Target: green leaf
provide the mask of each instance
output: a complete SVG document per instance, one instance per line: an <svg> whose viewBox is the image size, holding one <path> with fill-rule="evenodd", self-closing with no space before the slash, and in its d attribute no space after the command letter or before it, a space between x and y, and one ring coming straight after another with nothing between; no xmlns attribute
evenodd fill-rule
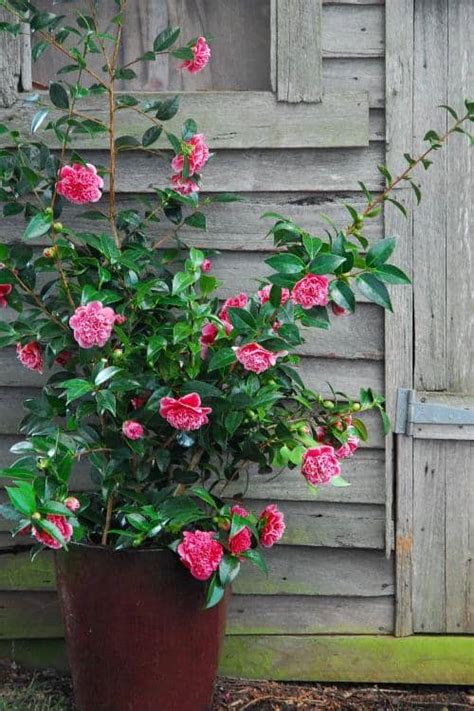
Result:
<svg viewBox="0 0 474 711"><path fill-rule="evenodd" d="M368 433L367 428L364 422L358 418L352 417L352 426L360 437L364 442L368 441Z"/></svg>
<svg viewBox="0 0 474 711"><path fill-rule="evenodd" d="M85 380L75 378L58 384L66 390L67 398L67 404L93 391L93 385L89 382Z"/></svg>
<svg viewBox="0 0 474 711"><path fill-rule="evenodd" d="M382 407L379 407L379 411L382 419L384 436L385 435L386 437L389 433L391 429L391 425L390 418Z"/></svg>
<svg viewBox="0 0 474 711"><path fill-rule="evenodd" d="M125 135L126 136L121 136L115 139L114 145L116 151L125 150L129 148L137 147L142 145L139 140L133 136Z"/></svg>
<svg viewBox="0 0 474 711"><path fill-rule="evenodd" d="M332 273L342 264L344 263L346 258L337 255L327 254L319 254L311 263L309 268L311 273L317 275Z"/></svg>
<svg viewBox="0 0 474 711"><path fill-rule="evenodd" d="M237 411L232 411L227 414L225 418L224 423L226 429L228 433L232 436L238 428L242 422L244 418L244 413Z"/></svg>
<svg viewBox="0 0 474 711"><path fill-rule="evenodd" d="M95 385L98 386L102 385L104 383L122 370L121 368L114 366L110 366L105 368L99 372L95 379Z"/></svg>
<svg viewBox="0 0 474 711"><path fill-rule="evenodd" d="M18 511L28 517L36 511L36 498L33 487L32 485L26 482L20 482L16 487L10 487L6 486L5 489L12 504Z"/></svg>
<svg viewBox="0 0 474 711"><path fill-rule="evenodd" d="M213 497L207 490L202 487L192 487L190 490L193 494L209 505L212 509L218 510L218 507Z"/></svg>
<svg viewBox="0 0 474 711"><path fill-rule="evenodd" d="M299 273L303 271L305 267L305 263L296 255L289 253L279 253L265 260L265 263L278 272L285 274L290 274Z"/></svg>
<svg viewBox="0 0 474 711"><path fill-rule="evenodd" d="M372 274L362 274L355 279L355 284L359 291L372 302L377 304L388 310L393 311L389 294L383 282L374 275Z"/></svg>
<svg viewBox="0 0 474 711"><path fill-rule="evenodd" d="M205 610L213 607L221 601L224 595L225 591L218 581L216 573L214 574L209 585L207 593L205 605Z"/></svg>
<svg viewBox="0 0 474 711"><path fill-rule="evenodd" d="M116 398L113 392L109 390L102 390L97 393L96 398L98 409L98 414L101 415L106 411L110 412L115 418L116 414Z"/></svg>
<svg viewBox="0 0 474 711"><path fill-rule="evenodd" d="M158 353L166 347L167 343L166 339L162 336L156 335L150 338L147 345L147 360L153 363Z"/></svg>
<svg viewBox="0 0 474 711"><path fill-rule="evenodd" d="M255 331L257 327L256 321L252 314L244 309L236 307L229 307L228 312L229 318L233 327L237 330L238 333L251 331Z"/></svg>
<svg viewBox="0 0 474 711"><path fill-rule="evenodd" d="M336 304L347 311L352 312L355 310L355 297L353 291L347 283L341 280L336 280L330 284L330 297Z"/></svg>
<svg viewBox="0 0 474 711"><path fill-rule="evenodd" d="M331 482L330 482L332 486L340 488L349 487L350 483L345 479L341 476L336 476L331 478Z"/></svg>
<svg viewBox="0 0 474 711"><path fill-rule="evenodd" d="M232 193L219 193L212 198L212 202L223 203L229 203L238 201L242 201L245 199L241 197Z"/></svg>
<svg viewBox="0 0 474 711"><path fill-rule="evenodd" d="M236 356L232 348L225 347L221 349L214 353L209 362L208 369L210 371L217 370L215 369L225 368L236 362Z"/></svg>
<svg viewBox="0 0 474 711"><path fill-rule="evenodd" d="M31 133L34 134L38 130L49 113L49 109L41 109L35 113L32 120L31 125Z"/></svg>
<svg viewBox="0 0 474 711"><path fill-rule="evenodd" d="M174 28L170 26L168 26L155 37L153 44L153 51L156 53L162 52L172 46L179 36L180 34L180 28L178 27Z"/></svg>
<svg viewBox="0 0 474 711"><path fill-rule="evenodd" d="M389 237L377 241L371 245L366 255L366 264L370 267L378 267L385 263L394 251L396 244L396 239L393 237Z"/></svg>
<svg viewBox="0 0 474 711"><path fill-rule="evenodd" d="M26 240L37 238L47 233L50 229L52 222L52 216L48 214L38 213L30 221L27 227L22 236Z"/></svg>
<svg viewBox="0 0 474 711"><path fill-rule="evenodd" d="M180 293L195 283L196 279L195 275L183 272L179 272L173 277L172 288L172 294L176 295Z"/></svg>
<svg viewBox="0 0 474 711"><path fill-rule="evenodd" d="M221 584L224 587L232 583L235 578L236 578L240 571L240 563L237 557L227 554L225 554L220 564L219 569L219 576Z"/></svg>
<svg viewBox="0 0 474 711"><path fill-rule="evenodd" d="M204 214L200 212L195 212L187 217L186 216L185 223L187 225L198 229L207 230L207 225L206 218Z"/></svg>
<svg viewBox="0 0 474 711"><path fill-rule="evenodd" d="M407 217L407 213L406 209L403 204L402 204L398 201L392 198L386 197L385 199L392 204L397 207L398 210L406 217Z"/></svg>
<svg viewBox="0 0 474 711"><path fill-rule="evenodd" d="M411 282L410 278L399 268L393 265L383 265L376 269L376 275L382 280L387 283L392 284L410 284Z"/></svg>
<svg viewBox="0 0 474 711"><path fill-rule="evenodd" d="M61 109L69 109L69 98L66 89L60 84L56 82L51 82L49 89L49 96L52 103L57 107Z"/></svg>
<svg viewBox="0 0 474 711"><path fill-rule="evenodd" d="M146 147L150 146L158 140L163 130L161 126L152 126L144 132L142 139L142 146Z"/></svg>
<svg viewBox="0 0 474 711"><path fill-rule="evenodd" d="M242 556L243 557L251 562L258 567L261 572L268 575L268 569L265 561L261 552L257 549L252 549L243 553Z"/></svg>
<svg viewBox="0 0 474 711"><path fill-rule="evenodd" d="M176 49L172 53L172 55L177 58L192 61L194 58L194 54L191 47L184 47Z"/></svg>
<svg viewBox="0 0 474 711"><path fill-rule="evenodd" d="M322 240L318 238L307 235L303 235L302 239L303 245L310 259L314 259L319 252L322 246Z"/></svg>
<svg viewBox="0 0 474 711"><path fill-rule="evenodd" d="M155 115L158 120L165 121L172 119L177 113L179 109L179 102L180 104L179 96L175 96L160 103Z"/></svg>

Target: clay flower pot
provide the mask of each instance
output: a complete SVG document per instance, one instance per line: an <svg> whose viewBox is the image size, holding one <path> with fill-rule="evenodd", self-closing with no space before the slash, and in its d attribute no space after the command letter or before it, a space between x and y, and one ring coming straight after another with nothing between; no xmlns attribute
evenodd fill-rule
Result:
<svg viewBox="0 0 474 711"><path fill-rule="evenodd" d="M80 711L203 711L210 708L225 624L225 599L217 606L209 610L203 609L205 596L204 585L193 579L170 550L132 550L116 551L98 546L72 545L69 552L58 551L55 555L58 588L64 623L68 656L72 673L76 706Z"/></svg>

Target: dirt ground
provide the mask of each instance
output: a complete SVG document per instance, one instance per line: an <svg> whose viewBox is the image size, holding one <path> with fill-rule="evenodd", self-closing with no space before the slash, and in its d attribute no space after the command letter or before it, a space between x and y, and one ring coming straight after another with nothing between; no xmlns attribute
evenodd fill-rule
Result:
<svg viewBox="0 0 474 711"><path fill-rule="evenodd" d="M474 690L446 687L416 687L349 685L297 684L235 680L220 678L217 684L214 711L309 711L319 709L330 711L355 710L360 711L430 711L474 709ZM70 678L52 671L32 672L10 665L2 665L0 669L0 711L74 711Z"/></svg>

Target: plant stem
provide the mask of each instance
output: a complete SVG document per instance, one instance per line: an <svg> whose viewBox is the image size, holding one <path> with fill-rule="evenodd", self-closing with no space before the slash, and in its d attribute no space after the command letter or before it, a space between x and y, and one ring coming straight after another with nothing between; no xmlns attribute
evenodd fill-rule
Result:
<svg viewBox="0 0 474 711"><path fill-rule="evenodd" d="M23 290L31 296L35 302L37 306L48 318L59 326L64 330L69 333L67 327L44 306L38 296L27 285L18 275L15 270L7 268L8 270L14 277Z"/></svg>
<svg viewBox="0 0 474 711"><path fill-rule="evenodd" d="M431 146L411 162L407 169L390 182L382 193L371 201L360 215L364 219L374 208L383 203L392 190L399 184L409 178L414 169L421 163L436 149L432 144ZM437 144L444 144L450 135L458 129L460 125L466 121L469 117L469 112L456 121L451 128L447 131L438 139ZM346 231L346 237L355 232L357 228L355 224L351 224Z"/></svg>
<svg viewBox="0 0 474 711"><path fill-rule="evenodd" d="M114 497L113 493L111 493L107 503L106 516L105 523L102 535L101 542L102 545L105 546L107 545L108 534L110 527L113 510L114 501Z"/></svg>

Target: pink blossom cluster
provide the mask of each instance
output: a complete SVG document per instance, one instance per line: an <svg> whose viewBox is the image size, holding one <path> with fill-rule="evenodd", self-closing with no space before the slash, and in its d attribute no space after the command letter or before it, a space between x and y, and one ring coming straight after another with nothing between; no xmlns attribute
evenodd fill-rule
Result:
<svg viewBox="0 0 474 711"><path fill-rule="evenodd" d="M66 544L70 541L73 533L73 528L64 515L58 515L48 514L45 519L54 525L62 536ZM62 546L62 544L46 531L33 525L31 527L31 533L38 542L52 549L59 550Z"/></svg>
<svg viewBox="0 0 474 711"><path fill-rule="evenodd" d="M324 275L315 275L310 273L306 275L294 285L291 294L292 301L296 304L301 306L304 310L308 310L316 306L326 306L329 301L329 280Z"/></svg>
<svg viewBox="0 0 474 711"><path fill-rule="evenodd" d="M113 327L116 321L116 315L112 308L108 307L104 307L100 301L93 301L84 306L80 306L76 309L74 314L69 320L69 324L73 330L74 338L78 343L81 348L88 349L95 347L103 347L111 336Z"/></svg>
<svg viewBox="0 0 474 711"><path fill-rule="evenodd" d="M286 355L286 351L276 352L269 351L257 343L253 342L242 346L237 349L236 354L237 359L243 366L245 370L260 374L276 364L277 358Z"/></svg>
<svg viewBox="0 0 474 711"><path fill-rule="evenodd" d="M216 534L212 532L196 530L183 532L183 539L177 548L177 552L182 562L196 579L203 581L209 579L218 568L225 553L225 548L216 538ZM260 514L258 523L259 533L259 541L262 546L269 548L279 541L283 535L285 530L284 517L275 504L270 504ZM240 557L252 547L252 533L249 527L245 526L228 539L228 549L231 554ZM231 514L246 518L250 515L245 508L239 505L234 505L231 509Z"/></svg>
<svg viewBox="0 0 474 711"><path fill-rule="evenodd" d="M83 165L76 163L75 164L63 166L60 170L58 176L58 180L56 184L56 192L70 202L79 205L98 202L102 198L103 179L97 174L97 170L94 165L90 164Z"/></svg>
<svg viewBox="0 0 474 711"><path fill-rule="evenodd" d="M197 430L209 422L208 415L212 412L212 408L202 406L200 395L196 393L192 393L179 398L165 397L160 400L160 415L173 427L178 430L185 431Z"/></svg>
<svg viewBox="0 0 474 711"><path fill-rule="evenodd" d="M179 66L191 74L195 74L203 70L207 65L211 56L211 51L209 46L204 37L200 36L197 40L195 44L191 47L194 57L192 60L186 60Z"/></svg>
<svg viewBox="0 0 474 711"><path fill-rule="evenodd" d="M270 298L270 294L272 287L271 283L263 287L258 293L259 298L262 305L268 302ZM290 291L286 288L281 288L280 306L284 306L290 298Z"/></svg>
<svg viewBox="0 0 474 711"><path fill-rule="evenodd" d="M8 304L6 298L11 292L12 290L12 285L10 284L0 284L0 307L2 308L6 308Z"/></svg>
<svg viewBox="0 0 474 711"><path fill-rule="evenodd" d="M171 167L175 173L172 177L171 181L173 189L181 194L186 195L199 191L199 186L196 177L208 161L210 153L203 134L195 134L188 140L183 142L182 147L182 152L174 157L171 163ZM188 174L185 178L184 172L185 158L187 158Z"/></svg>
<svg viewBox="0 0 474 711"><path fill-rule="evenodd" d="M32 341L23 346L19 342L16 349L17 353L17 356L22 365L30 370L35 371L41 374L43 373L44 362L42 350L40 345L37 341Z"/></svg>
<svg viewBox="0 0 474 711"><path fill-rule="evenodd" d="M142 424L136 421L132 420L126 420L122 426L122 431L125 437L130 440L135 441L142 438L144 434L144 428Z"/></svg>

